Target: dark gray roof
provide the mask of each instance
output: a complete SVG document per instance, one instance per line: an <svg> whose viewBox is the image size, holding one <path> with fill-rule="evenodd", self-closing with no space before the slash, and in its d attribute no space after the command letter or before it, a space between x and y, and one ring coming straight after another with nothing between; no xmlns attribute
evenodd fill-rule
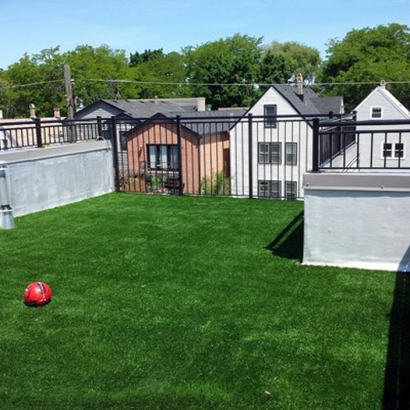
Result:
<svg viewBox="0 0 410 410"><path fill-rule="evenodd" d="M303 89L303 95L298 95L297 90L297 86L289 85L273 85L272 87L276 89L295 109L298 113L303 115L318 114L328 114L331 110L335 113L340 113L343 97L318 97L312 89L305 87Z"/></svg>
<svg viewBox="0 0 410 410"><path fill-rule="evenodd" d="M341 109L342 111L343 105L343 97L341 96L334 96L332 97L322 97L314 98L313 97L312 102L316 107L317 109L320 114L327 114L331 111L335 114L342 114Z"/></svg>
<svg viewBox="0 0 410 410"><path fill-rule="evenodd" d="M174 112L196 112L198 105L193 103L194 99L190 102L186 101L183 104L181 99L175 101L171 99L167 100L163 99L143 100L132 99L128 100L110 100L104 99L102 101L115 107L124 112L122 113L134 118L149 118L158 113L167 114Z"/></svg>
<svg viewBox="0 0 410 410"><path fill-rule="evenodd" d="M243 117L247 110L248 109L242 108L240 109L231 109L233 110L226 109L219 111L204 111L187 114L186 112L182 113L171 113L173 114L182 116L182 125L195 132L201 135L219 132L229 131L232 126Z"/></svg>
<svg viewBox="0 0 410 410"><path fill-rule="evenodd" d="M160 121L169 121L176 122L179 115L181 118L181 125L187 129L194 132L199 136L229 131L232 126L243 117L246 112L246 109L232 109L234 110L212 111L204 111L188 113L184 111L171 112L167 114L159 113L153 116L146 121L138 125L127 133L127 135L131 135L135 130L141 127L145 124L154 123Z"/></svg>

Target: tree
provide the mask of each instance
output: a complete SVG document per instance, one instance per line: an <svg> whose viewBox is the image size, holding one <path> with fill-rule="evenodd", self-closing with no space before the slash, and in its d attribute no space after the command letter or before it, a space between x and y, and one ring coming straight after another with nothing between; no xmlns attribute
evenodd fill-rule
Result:
<svg viewBox="0 0 410 410"><path fill-rule="evenodd" d="M133 53L130 54L130 66L133 67L147 62L155 59L164 55L162 47L161 49L152 50L150 49L146 50L142 53L137 52Z"/></svg>
<svg viewBox="0 0 410 410"><path fill-rule="evenodd" d="M186 82L187 76L186 69L182 55L176 52L172 52L165 54L160 50L146 50L143 54L136 53L132 55L132 64L135 69L135 80L141 82L139 98L153 98L157 97L164 98L168 98L191 97L191 90Z"/></svg>
<svg viewBox="0 0 410 410"><path fill-rule="evenodd" d="M281 58L281 71L288 77L282 82L286 82L290 80L294 80L299 73L303 76L305 83L312 84L319 70L321 59L319 51L317 49L295 42L290 42L280 43L275 41L266 47L267 56L273 55L277 59Z"/></svg>
<svg viewBox="0 0 410 410"><path fill-rule="evenodd" d="M323 64L319 82L324 83L321 87L323 92L328 95L344 95L346 110L352 110L360 103L381 80L391 83L388 88L405 106L410 106L410 56L410 32L408 26L393 23L386 26L381 25L374 28L365 28L348 32L344 39L340 40L336 39L331 40L328 46L326 59Z"/></svg>
<svg viewBox="0 0 410 410"><path fill-rule="evenodd" d="M7 117L28 117L29 104L35 103L37 116L51 116L55 106L60 107L63 115L66 111L66 100L64 82L64 65L69 64L73 81L73 94L82 100L85 106L103 98L136 98L139 93L138 85L134 84L135 69L129 66L129 62L122 50L112 50L106 45L95 48L87 45L83 45L63 54L59 54L59 47L44 50L40 53L32 56L26 55L0 74L0 80L5 85L0 88L0 101Z"/></svg>
<svg viewBox="0 0 410 410"><path fill-rule="evenodd" d="M231 37L211 42L195 47L190 46L183 49L183 53L187 67L188 82L192 85L195 95L205 97L208 103L215 109L226 106L234 107L247 105L254 100L255 90L253 86L257 81L262 45L262 38L257 38L236 34Z"/></svg>
<svg viewBox="0 0 410 410"><path fill-rule="evenodd" d="M61 106L64 99L63 67L58 52L60 48L56 47L50 49L46 49L30 57L26 54L16 63L8 67L1 75L5 84L1 94L2 107L7 117L27 117L29 113L29 105L33 103L36 107L36 114L40 116L52 115L54 106Z"/></svg>
<svg viewBox="0 0 410 410"><path fill-rule="evenodd" d="M73 95L82 99L84 105L89 105L100 99L115 99L138 98L140 91L140 87L134 82L136 73L135 67L130 67L129 62L123 50L113 50L106 45L102 45L96 48L88 45L82 45L77 47L72 51L66 52L62 57L65 63L70 66L73 80Z"/></svg>

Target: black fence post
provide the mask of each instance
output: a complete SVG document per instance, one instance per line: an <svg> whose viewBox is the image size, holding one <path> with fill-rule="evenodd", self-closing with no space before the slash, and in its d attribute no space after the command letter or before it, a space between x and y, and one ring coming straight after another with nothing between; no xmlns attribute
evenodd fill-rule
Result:
<svg viewBox="0 0 410 410"><path fill-rule="evenodd" d="M249 166L248 170L249 174L249 198L253 200L253 132L252 128L253 122L252 114L249 114L248 117L248 150Z"/></svg>
<svg viewBox="0 0 410 410"><path fill-rule="evenodd" d="M34 118L36 133L36 144L38 148L42 148L43 146L42 135L41 122L40 118L36 118L38 117Z"/></svg>
<svg viewBox="0 0 410 410"><path fill-rule="evenodd" d="M97 137L103 137L102 132L102 120L101 116L98 116L97 119L97 133L98 133Z"/></svg>
<svg viewBox="0 0 410 410"><path fill-rule="evenodd" d="M313 148L312 155L312 171L314 172L318 172L319 170L319 118L314 118L313 121L313 145L312 150Z"/></svg>
<svg viewBox="0 0 410 410"><path fill-rule="evenodd" d="M114 187L116 191L120 191L120 182L119 167L118 154L119 156L118 149L117 135L116 128L116 124L115 117L111 117L111 137L113 152L113 156L114 178Z"/></svg>
<svg viewBox="0 0 410 410"><path fill-rule="evenodd" d="M179 169L178 178L179 191L178 193L179 195L183 195L183 185L182 164L182 148L181 127L181 119L180 115L176 115L177 127L177 135L178 155L178 171Z"/></svg>

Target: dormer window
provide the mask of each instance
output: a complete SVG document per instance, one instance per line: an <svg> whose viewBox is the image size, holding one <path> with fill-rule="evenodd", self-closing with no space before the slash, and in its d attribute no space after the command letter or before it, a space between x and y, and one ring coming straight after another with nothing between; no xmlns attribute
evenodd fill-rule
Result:
<svg viewBox="0 0 410 410"><path fill-rule="evenodd" d="M372 107L371 110L371 118L374 119L378 119L382 118L382 107Z"/></svg>

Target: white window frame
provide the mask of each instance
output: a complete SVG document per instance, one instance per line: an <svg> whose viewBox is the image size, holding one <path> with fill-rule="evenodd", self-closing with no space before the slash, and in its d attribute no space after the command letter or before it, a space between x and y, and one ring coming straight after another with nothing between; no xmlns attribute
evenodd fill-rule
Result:
<svg viewBox="0 0 410 410"><path fill-rule="evenodd" d="M258 164L266 164L281 165L282 161L282 142L258 142Z"/></svg>
<svg viewBox="0 0 410 410"><path fill-rule="evenodd" d="M401 142L391 142L385 143L384 141L381 145L381 159L385 159L387 160L392 159L396 159L405 160L405 143ZM388 156L385 155L386 151L388 151L392 155ZM390 145L391 147L387 150L386 150L385 145ZM402 145L402 149L401 150L396 146L401 145ZM401 154L403 155L398 155L399 152L403 153Z"/></svg>
<svg viewBox="0 0 410 410"><path fill-rule="evenodd" d="M173 144L147 144L148 156L148 168L152 170L177 170L178 166L178 146Z"/></svg>
<svg viewBox="0 0 410 410"><path fill-rule="evenodd" d="M297 182L295 181L285 181L285 198L288 199L297 199Z"/></svg>
<svg viewBox="0 0 410 410"><path fill-rule="evenodd" d="M285 165L297 165L297 143L295 142L285 142Z"/></svg>
<svg viewBox="0 0 410 410"><path fill-rule="evenodd" d="M281 181L279 180L258 180L258 197L263 198L281 198ZM261 187L265 186L265 188Z"/></svg>
<svg viewBox="0 0 410 410"><path fill-rule="evenodd" d="M370 109L370 118L373 119L382 119L383 117L383 107L379 106L372 106ZM380 116L379 114L375 115L375 113L376 109L379 113L380 111Z"/></svg>

